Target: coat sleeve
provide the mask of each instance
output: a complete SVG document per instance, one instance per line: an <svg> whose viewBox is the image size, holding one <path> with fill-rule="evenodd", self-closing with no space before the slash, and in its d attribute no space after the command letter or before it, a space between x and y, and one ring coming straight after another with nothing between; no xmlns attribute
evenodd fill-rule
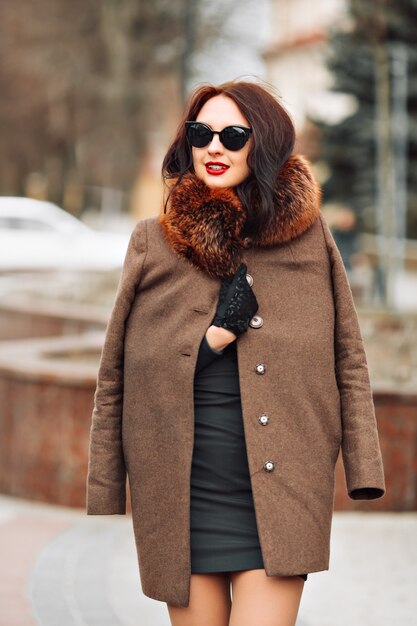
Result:
<svg viewBox="0 0 417 626"><path fill-rule="evenodd" d="M122 445L123 378L124 358L124 343L125 325L134 300L137 287L139 283L146 254L146 223L142 221L136 225L130 238L114 303L107 327L99 365L90 433L87 482L87 515L126 514L126 480L127 476Z"/></svg>
<svg viewBox="0 0 417 626"><path fill-rule="evenodd" d="M373 499L381 497L385 494L384 474L373 401L366 356L359 324L350 286L343 262L339 251L325 219L321 213L321 220L329 258L332 279L335 310L335 324L334 333L336 378L340 394L342 427L342 454L348 493L352 499Z"/></svg>

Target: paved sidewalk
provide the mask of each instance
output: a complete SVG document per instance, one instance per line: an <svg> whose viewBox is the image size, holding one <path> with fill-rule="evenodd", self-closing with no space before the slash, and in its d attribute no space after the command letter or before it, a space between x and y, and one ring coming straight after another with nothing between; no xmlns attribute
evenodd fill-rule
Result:
<svg viewBox="0 0 417 626"><path fill-rule="evenodd" d="M71 509L0 496L0 626L161 626L170 626L165 603L152 600L142 595L130 516L87 516L84 511ZM336 513L333 520L330 571L310 575L304 589L297 626L411 626L417 623L417 513L397 514Z"/></svg>

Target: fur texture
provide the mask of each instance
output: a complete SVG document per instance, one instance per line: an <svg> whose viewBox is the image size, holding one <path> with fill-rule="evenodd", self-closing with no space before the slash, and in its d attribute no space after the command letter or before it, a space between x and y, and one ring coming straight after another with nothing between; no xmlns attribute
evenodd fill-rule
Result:
<svg viewBox="0 0 417 626"><path fill-rule="evenodd" d="M321 191L305 158L299 155L292 155L279 171L275 190L276 208L275 218L269 229L265 231L256 239L239 237L246 220L246 213L234 191L230 188L220 189L210 188L193 174L189 173L184 176L180 184L171 194L167 213L160 215L159 219L166 239L172 250L190 260L192 264L214 277L220 277L234 273L241 262L243 249L250 246L273 246L290 240L299 236L311 226L319 216L320 210Z"/></svg>

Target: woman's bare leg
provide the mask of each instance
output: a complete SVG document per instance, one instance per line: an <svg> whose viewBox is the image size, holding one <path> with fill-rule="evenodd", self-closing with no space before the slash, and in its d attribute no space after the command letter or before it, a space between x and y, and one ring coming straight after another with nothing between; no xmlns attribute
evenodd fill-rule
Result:
<svg viewBox="0 0 417 626"><path fill-rule="evenodd" d="M231 608L230 587L229 575L226 573L217 573L213 574L192 574L190 586L190 599L188 607L178 607L167 604L168 611L172 626L228 626Z"/></svg>
<svg viewBox="0 0 417 626"><path fill-rule="evenodd" d="M229 573L232 585L232 608L229 626L253 626L257 624L264 626L294 626L296 621L302 593L304 586L304 580L298 576L285 577L277 576L267 576L264 569L258 569Z"/></svg>

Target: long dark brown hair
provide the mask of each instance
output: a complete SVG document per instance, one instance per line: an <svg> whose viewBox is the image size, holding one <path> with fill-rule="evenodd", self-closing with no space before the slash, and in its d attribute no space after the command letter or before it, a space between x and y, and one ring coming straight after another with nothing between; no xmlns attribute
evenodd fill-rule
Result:
<svg viewBox="0 0 417 626"><path fill-rule="evenodd" d="M173 179L177 179L171 190L177 186L186 172L193 172L192 152L185 133L185 120L194 120L206 102L217 95L225 95L234 101L253 129L252 135L253 139L248 156L248 163L251 173L247 179L234 188L247 214L247 218L244 235L254 236L269 226L275 213L274 194L278 171L292 153L295 141L295 131L291 118L275 96L265 87L255 83L240 81L232 81L217 85L205 85L198 88L191 94L175 137L164 158L162 168L162 175L165 183ZM165 212L169 199L169 195L165 204Z"/></svg>

